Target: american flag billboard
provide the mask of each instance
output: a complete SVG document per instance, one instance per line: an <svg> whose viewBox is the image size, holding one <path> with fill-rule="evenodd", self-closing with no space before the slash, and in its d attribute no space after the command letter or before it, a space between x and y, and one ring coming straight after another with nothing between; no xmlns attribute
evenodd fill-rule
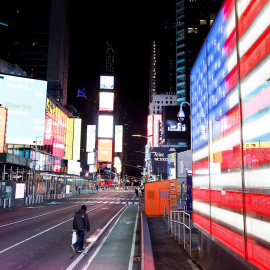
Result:
<svg viewBox="0 0 270 270"><path fill-rule="evenodd" d="M270 1L264 0L226 0L223 5L191 71L191 106L193 197L193 221L199 229L205 231L221 243L260 269L270 269L270 123L270 14Z"/></svg>

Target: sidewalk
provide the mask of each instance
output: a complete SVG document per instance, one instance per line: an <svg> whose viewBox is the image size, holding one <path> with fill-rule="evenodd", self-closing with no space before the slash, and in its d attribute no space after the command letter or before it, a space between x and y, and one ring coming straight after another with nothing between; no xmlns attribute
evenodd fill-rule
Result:
<svg viewBox="0 0 270 270"><path fill-rule="evenodd" d="M149 236L150 236L153 255L154 262L154 266L156 270L173 270L171 269L180 270L192 270L199 269L192 261L192 259L184 249L168 232L167 217L159 216L146 216L147 223L149 230ZM141 202L142 212L144 208L144 198L141 198Z"/></svg>
<svg viewBox="0 0 270 270"><path fill-rule="evenodd" d="M151 241L153 252L155 267L156 270L170 270L175 269L188 270L193 269L189 262L191 262L191 259L187 253L180 244L168 234L168 228L164 217L147 217L148 224Z"/></svg>

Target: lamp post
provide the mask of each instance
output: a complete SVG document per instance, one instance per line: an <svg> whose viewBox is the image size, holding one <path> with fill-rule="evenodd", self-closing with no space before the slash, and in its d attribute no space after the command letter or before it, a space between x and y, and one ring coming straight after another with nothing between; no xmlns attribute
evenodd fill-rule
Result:
<svg viewBox="0 0 270 270"><path fill-rule="evenodd" d="M180 104L180 109L177 115L178 120L182 122L184 121L185 115L184 110L183 112L182 106L185 104L189 105L191 108L191 104L185 101Z"/></svg>
<svg viewBox="0 0 270 270"><path fill-rule="evenodd" d="M147 182L149 176L151 176L152 170L151 152L151 143L149 142L150 143L146 142L148 143L145 146L145 153L144 151L145 157L145 170L144 181ZM153 137L153 135L149 135L147 136L139 134L134 134L131 136L136 137L140 137L148 139L149 137ZM147 179L146 177L147 175Z"/></svg>
<svg viewBox="0 0 270 270"><path fill-rule="evenodd" d="M147 141L147 144L145 146L145 153L144 151L145 159L145 165L144 178L144 182L148 182L147 181L150 176L152 172L152 168L151 153L151 143ZM146 138L148 140L149 137L153 137L153 135L149 135L147 136L139 134L133 134L132 137Z"/></svg>
<svg viewBox="0 0 270 270"><path fill-rule="evenodd" d="M35 187L36 185L35 190L34 192L34 186L36 174L36 170L37 158L36 160L37 152L37 139L39 138L43 138L44 136L44 135L42 136L37 136L35 142L34 140L35 146L35 150L34 161L34 165L33 163L34 167L33 176L32 191L32 193L34 196L36 192L37 195L37 185L36 183Z"/></svg>

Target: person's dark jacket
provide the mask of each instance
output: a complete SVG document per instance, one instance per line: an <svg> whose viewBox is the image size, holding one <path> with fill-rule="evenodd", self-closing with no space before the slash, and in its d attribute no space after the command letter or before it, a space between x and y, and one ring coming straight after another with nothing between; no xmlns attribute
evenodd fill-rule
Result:
<svg viewBox="0 0 270 270"><path fill-rule="evenodd" d="M88 231L90 231L90 224L88 216L84 209L81 209L75 213L73 221L73 229L75 229L77 231L84 231L86 229Z"/></svg>

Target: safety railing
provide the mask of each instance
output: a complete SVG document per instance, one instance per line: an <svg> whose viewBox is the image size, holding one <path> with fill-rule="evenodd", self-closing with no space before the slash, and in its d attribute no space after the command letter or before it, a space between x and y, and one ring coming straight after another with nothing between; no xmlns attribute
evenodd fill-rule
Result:
<svg viewBox="0 0 270 270"><path fill-rule="evenodd" d="M179 244L181 244L184 248L189 254L191 257L192 255L192 223L190 214L189 214L184 211L170 211L170 218L169 223L170 221L170 226L171 236L173 236L175 240L177 240Z"/></svg>

